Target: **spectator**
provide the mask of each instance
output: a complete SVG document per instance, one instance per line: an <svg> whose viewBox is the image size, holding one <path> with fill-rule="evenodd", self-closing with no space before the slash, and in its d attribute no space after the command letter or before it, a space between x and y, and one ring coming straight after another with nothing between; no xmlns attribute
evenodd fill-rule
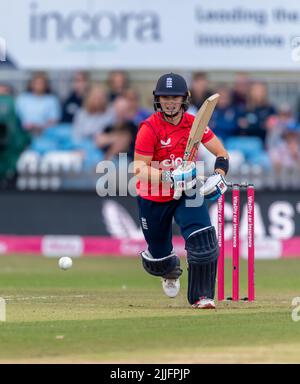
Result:
<svg viewBox="0 0 300 384"><path fill-rule="evenodd" d="M267 130L266 145L267 149L272 149L272 147L278 146L282 142L284 133L289 130L298 130L298 124L293 114L291 107L287 104L283 104L279 106L277 115L273 115L267 120L266 125Z"/></svg>
<svg viewBox="0 0 300 384"><path fill-rule="evenodd" d="M4 83L0 83L0 95L5 95L5 96L9 95L11 96L13 95L13 91L12 87L8 84Z"/></svg>
<svg viewBox="0 0 300 384"><path fill-rule="evenodd" d="M75 140L79 141L83 139L89 139L93 141L96 134L104 131L105 127L112 124L114 120L114 113L113 108L109 106L105 90L101 86L97 86L92 87L87 96L85 100L84 105L77 113L74 120L74 136Z"/></svg>
<svg viewBox="0 0 300 384"><path fill-rule="evenodd" d="M118 71L114 71L110 72L108 79L109 97L109 101L112 102L119 96L121 96L129 87L129 80L128 75L127 73L123 71L117 70Z"/></svg>
<svg viewBox="0 0 300 384"><path fill-rule="evenodd" d="M78 72L73 76L72 90L70 94L65 101L63 105L63 116L62 121L65 123L72 123L76 114L78 110L82 107L83 101L88 91L89 85L89 74L85 72Z"/></svg>
<svg viewBox="0 0 300 384"><path fill-rule="evenodd" d="M117 155L121 152L124 153L128 153L129 158L133 159L134 151L134 144L137 131L137 127L132 120L130 120L131 117L129 113L129 101L124 97L122 96L117 98L114 105L116 117L116 120L114 124L107 127L104 132L96 135L96 142L97 146L105 152L105 157L107 160L111 160Z"/></svg>
<svg viewBox="0 0 300 384"><path fill-rule="evenodd" d="M140 96L137 91L131 88L124 92L124 97L127 99L128 103L128 113L132 120L136 126L139 126L141 122L147 119L151 114L151 112L147 109L142 107L140 103Z"/></svg>
<svg viewBox="0 0 300 384"><path fill-rule="evenodd" d="M232 99L231 92L228 88L224 87L220 87L217 91L220 95L220 99L211 119L210 123L210 127L218 137L224 141L228 138L237 134L238 130L238 120L242 113L242 109L232 103Z"/></svg>
<svg viewBox="0 0 300 384"><path fill-rule="evenodd" d="M254 82L250 87L245 114L239 121L240 131L239 129L239 134L243 136L253 136L261 138L263 142L265 142L266 134L266 122L270 116L274 114L275 110L273 106L269 103L267 93L267 89L265 84L258 82Z"/></svg>
<svg viewBox="0 0 300 384"><path fill-rule="evenodd" d="M246 107L247 100L247 96L249 92L250 81L248 75L245 73L238 73L235 78L232 94L232 101L234 105L238 105L244 107Z"/></svg>
<svg viewBox="0 0 300 384"><path fill-rule="evenodd" d="M277 146L271 147L269 151L270 157L276 172L285 171L291 171L296 170L300 171L300 136L298 131L292 130L288 130L283 133L282 137L282 141L279 142Z"/></svg>
<svg viewBox="0 0 300 384"><path fill-rule="evenodd" d="M193 77L190 92L191 90L191 103L189 111L190 113L195 114L199 109L203 103L208 97L212 95L213 91L212 93L208 88L208 83L206 74L204 73L196 72Z"/></svg>
<svg viewBox="0 0 300 384"><path fill-rule="evenodd" d="M59 100L55 95L51 93L48 80L46 75L42 73L35 73L30 82L27 92L20 95L16 101L16 109L23 128L34 136L38 136L47 128L56 124L60 120L61 110Z"/></svg>
<svg viewBox="0 0 300 384"><path fill-rule="evenodd" d="M9 180L13 183L16 173L16 165L19 157L22 152L29 143L29 138L26 132L21 128L19 119L16 116L14 99L12 93L12 88L6 84L0 84L0 181L3 180L6 186Z"/></svg>
<svg viewBox="0 0 300 384"><path fill-rule="evenodd" d="M14 102L11 92L11 88L7 84L3 83L0 86L0 152L6 149L9 143L9 138L11 129L10 127L12 122L17 122L16 115L15 117Z"/></svg>

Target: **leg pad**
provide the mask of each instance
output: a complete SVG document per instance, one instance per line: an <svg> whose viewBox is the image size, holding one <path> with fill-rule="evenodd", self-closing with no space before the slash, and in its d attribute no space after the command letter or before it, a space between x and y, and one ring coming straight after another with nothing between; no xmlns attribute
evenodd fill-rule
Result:
<svg viewBox="0 0 300 384"><path fill-rule="evenodd" d="M202 231L196 233L186 240L186 244L188 267L188 299L190 304L194 304L201 297L205 297L213 299L215 294L215 284L217 268L217 263L219 251L215 229L214 227L210 227Z"/></svg>
<svg viewBox="0 0 300 384"><path fill-rule="evenodd" d="M141 253L143 267L150 275L174 279L179 278L182 273L180 266L180 258L173 253L163 258L159 259L154 259L148 250Z"/></svg>

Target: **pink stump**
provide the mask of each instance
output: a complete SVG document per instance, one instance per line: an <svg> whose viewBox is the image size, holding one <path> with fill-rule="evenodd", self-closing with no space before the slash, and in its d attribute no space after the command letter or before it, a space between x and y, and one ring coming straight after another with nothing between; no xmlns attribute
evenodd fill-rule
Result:
<svg viewBox="0 0 300 384"><path fill-rule="evenodd" d="M225 286L224 288L225 283L224 278L224 252L224 217L224 204L225 200L224 195L224 194L219 198L218 203L218 242L219 248L218 271L218 300L220 301L224 300L225 296L224 292Z"/></svg>
<svg viewBox="0 0 300 384"><path fill-rule="evenodd" d="M248 301L255 301L255 287L254 276L255 270L254 265L255 261L254 242L254 208L255 194L255 190L253 185L249 185L247 189L247 196L248 218Z"/></svg>
<svg viewBox="0 0 300 384"><path fill-rule="evenodd" d="M233 231L232 242L232 269L233 267L232 276L232 301L239 301L239 230L240 208L240 187L234 184L232 194L232 204L233 212L232 227Z"/></svg>

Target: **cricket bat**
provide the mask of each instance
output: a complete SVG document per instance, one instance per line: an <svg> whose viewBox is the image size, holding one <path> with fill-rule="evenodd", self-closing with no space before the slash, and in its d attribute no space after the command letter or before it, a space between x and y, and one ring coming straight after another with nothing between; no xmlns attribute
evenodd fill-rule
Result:
<svg viewBox="0 0 300 384"><path fill-rule="evenodd" d="M191 128L183 159L183 171L191 163L189 162L195 161L198 151L200 145L204 134L220 96L219 94L214 94L205 100L205 101L197 113L195 119ZM181 191L175 191L174 195L174 199L178 200L181 197L182 193Z"/></svg>
<svg viewBox="0 0 300 384"><path fill-rule="evenodd" d="M215 94L207 98L196 115L192 126L190 132L187 144L184 155L183 161L183 165L184 165L191 161L195 161L196 156L201 142L205 131L211 118L211 117L220 97L219 94Z"/></svg>

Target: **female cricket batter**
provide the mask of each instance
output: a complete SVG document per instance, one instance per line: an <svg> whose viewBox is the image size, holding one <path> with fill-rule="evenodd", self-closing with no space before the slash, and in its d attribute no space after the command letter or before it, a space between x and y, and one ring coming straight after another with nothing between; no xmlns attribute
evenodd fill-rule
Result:
<svg viewBox="0 0 300 384"><path fill-rule="evenodd" d="M189 93L186 82L180 75L171 73L162 76L158 81L154 94L154 107L156 112L141 124L138 133L135 146L135 170L137 177L138 202L140 219L145 239L148 245L148 249L141 253L143 267L149 274L161 277L165 294L170 297L174 297L178 294L180 287L179 279L182 273L179 257L174 253L172 243L172 223L174 218L180 229L185 241L185 248L187 252L188 274L188 300L193 308L215 308L214 297L218 255L218 244L215 229L211 223L206 202L191 207L187 202L191 197L191 191L196 190L197 169L194 163L185 171L181 166L185 149L194 117L186 112L188 108ZM229 168L228 154L220 141L208 127L202 137L202 143L210 152L216 156L215 173L208 178L201 190L202 195L207 199L216 200L226 191L227 187L224 177L227 173ZM182 194L179 199L173 199L178 191Z"/></svg>

